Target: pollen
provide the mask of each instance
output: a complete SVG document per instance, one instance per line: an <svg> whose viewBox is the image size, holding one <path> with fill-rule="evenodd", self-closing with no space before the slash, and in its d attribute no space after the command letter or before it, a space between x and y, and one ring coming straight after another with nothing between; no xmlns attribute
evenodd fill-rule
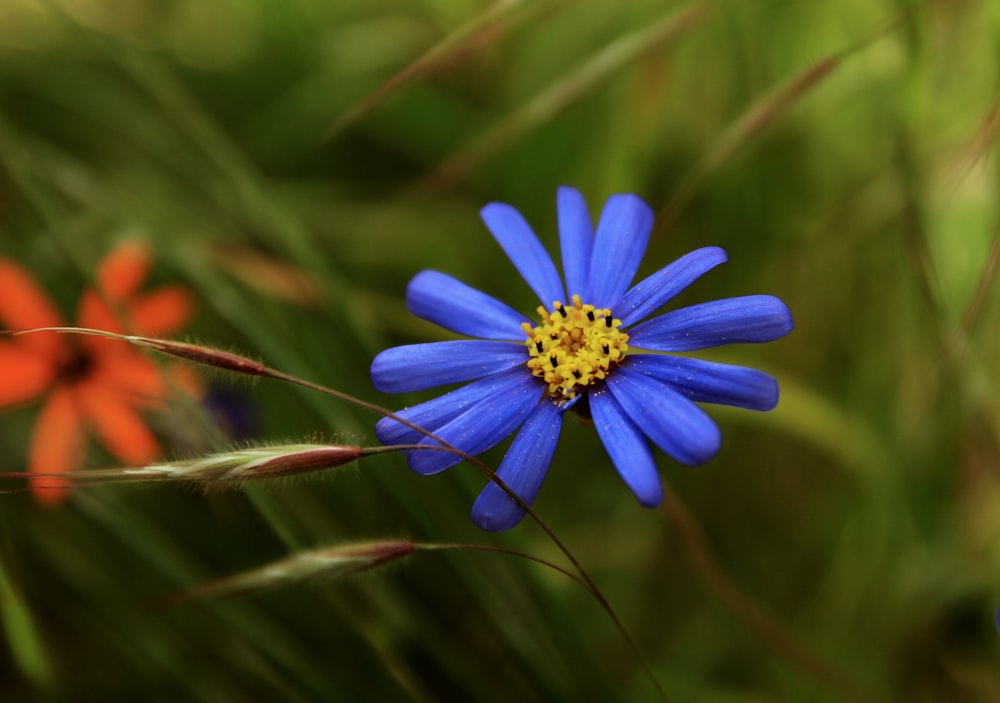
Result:
<svg viewBox="0 0 1000 703"><path fill-rule="evenodd" d="M571 305L555 301L551 311L539 306L538 311L542 321L540 325L533 327L527 321L521 325L527 336L526 345L530 355L527 365L534 375L546 382L549 396L558 401L571 401L582 389L604 380L615 366L622 362L627 352L628 335L620 329L622 321L613 317L609 309L597 309L592 305L583 303L579 295L573 295Z"/></svg>

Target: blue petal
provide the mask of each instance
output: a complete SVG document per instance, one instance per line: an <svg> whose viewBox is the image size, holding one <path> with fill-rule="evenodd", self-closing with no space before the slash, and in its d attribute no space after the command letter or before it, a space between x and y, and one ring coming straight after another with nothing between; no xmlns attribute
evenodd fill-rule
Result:
<svg viewBox="0 0 1000 703"><path fill-rule="evenodd" d="M574 294L586 296L591 255L594 243L594 227L586 203L581 193L572 187L559 187L557 194L557 206L560 243L568 297L565 302L570 303Z"/></svg>
<svg viewBox="0 0 1000 703"><path fill-rule="evenodd" d="M541 382L525 370L517 369L520 378L504 390L490 395L435 431L435 435L454 447L470 455L476 455L492 447L515 431L525 420L527 416L543 397L543 387ZM460 463L462 457L450 452L416 450L409 454L409 465L415 472L423 474L433 474ZM420 445L439 445L435 440L423 438Z"/></svg>
<svg viewBox="0 0 1000 703"><path fill-rule="evenodd" d="M647 321L629 330L629 347L668 352L694 350L734 343L752 343L773 341L789 333L793 327L791 315L786 305L775 296L757 295L718 300L675 310Z"/></svg>
<svg viewBox="0 0 1000 703"><path fill-rule="evenodd" d="M497 476L529 506L535 500L552 459L559 437L564 409L551 402L543 402L537 405L512 443L497 471ZM486 531L501 531L513 527L523 518L525 511L495 483L490 482L479 495L472 508L472 521Z"/></svg>
<svg viewBox="0 0 1000 703"><path fill-rule="evenodd" d="M627 357L625 364L630 371L640 373L666 383L692 401L734 406L754 410L765 411L773 409L777 405L779 393L777 381L771 376L755 369L685 357L644 354L635 354Z"/></svg>
<svg viewBox="0 0 1000 703"><path fill-rule="evenodd" d="M486 399L493 396L503 395L518 387L526 377L533 378L525 369L515 368L486 377L426 402L398 411L396 415L429 431L433 432ZM376 424L375 433L380 442L385 445L416 444L425 439L425 435L385 416Z"/></svg>
<svg viewBox="0 0 1000 703"><path fill-rule="evenodd" d="M388 393L402 393L420 390L477 379L525 363L529 357L525 345L501 341L460 340L400 346L388 349L377 355L371 364L371 376L373 384L378 390Z"/></svg>
<svg viewBox="0 0 1000 703"><path fill-rule="evenodd" d="M481 209L481 216L496 240L547 310L551 310L555 301L566 301L563 286L557 270L550 256L518 210L504 203L492 203Z"/></svg>
<svg viewBox="0 0 1000 703"><path fill-rule="evenodd" d="M621 366L608 379L607 385L615 399L630 418L651 440L665 452L681 463L692 466L702 464L713 458L721 446L721 436L717 426L703 410L664 383L632 371L626 366Z"/></svg>
<svg viewBox="0 0 1000 703"><path fill-rule="evenodd" d="M727 261L726 251L718 247L705 247L689 253L644 280L629 290L621 301L615 305L614 316L620 318L624 327L643 319L663 306L704 274L716 266Z"/></svg>
<svg viewBox="0 0 1000 703"><path fill-rule="evenodd" d="M663 491L655 462L645 437L623 410L612 394L606 391L589 395L591 411L595 427L620 476L643 507L655 507L662 501Z"/></svg>
<svg viewBox="0 0 1000 703"><path fill-rule="evenodd" d="M431 270L426 270L417 274L411 281L407 289L406 302L411 312L419 317L461 334L489 339L522 341L525 336L520 324L529 320L512 308L490 296L469 286L446 274Z"/></svg>
<svg viewBox="0 0 1000 703"><path fill-rule="evenodd" d="M592 304L597 308L613 308L621 299L635 275L648 244L653 222L653 213L646 203L635 195L619 194L611 197L606 203L599 222L591 258L588 289L584 302Z"/></svg>

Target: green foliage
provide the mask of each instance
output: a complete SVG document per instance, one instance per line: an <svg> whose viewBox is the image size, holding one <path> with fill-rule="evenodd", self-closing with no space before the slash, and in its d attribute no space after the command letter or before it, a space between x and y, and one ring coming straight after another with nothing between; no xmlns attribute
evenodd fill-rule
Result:
<svg viewBox="0 0 1000 703"><path fill-rule="evenodd" d="M442 331L411 317L402 302L406 282L422 268L438 268L529 311L533 300L478 219L478 208L495 199L515 204L554 249L556 186L574 184L597 210L609 193L637 192L661 214L641 276L697 246L720 245L731 259L683 295L681 303L752 293L775 293L792 308L797 330L776 344L728 349L711 357L766 369L779 378L784 398L772 414L712 409L726 436L721 456L696 470L658 459L673 493L665 510L641 510L617 477L591 427L569 425L535 509L600 585L672 701L854 700L865 690L876 700L1000 700L1000 646L993 616L1000 599L1000 341L996 276L1000 255L996 137L999 13L985 2L640 1L426 2L7 0L0 5L0 254L22 262L69 313L100 258L123 237L146 238L158 255L154 279L188 284L200 301L192 336L212 347L239 350L281 371L393 408L423 399L382 397L368 384L367 365L387 345L441 339ZM493 552L422 551L387 571L264 590L247 597L157 605L190 589L330 545L396 540L501 545L564 565L553 543L530 521L504 535L481 534L467 517L484 477L467 463L432 478L413 475L398 455L371 456L337 477L202 495L163 484L86 486L59 510L44 510L11 480L0 505L1 700L328 700L626 701L658 699L643 665L595 599L576 582L545 566ZM265 379L252 386L209 377L236 390L258 415L260 441L372 444L375 414L308 390ZM194 408L150 417L176 459L223 448ZM3 471L23 472L35 407L20 407L0 418ZM94 446L89 466L112 465ZM483 456L494 467L503 448Z"/></svg>

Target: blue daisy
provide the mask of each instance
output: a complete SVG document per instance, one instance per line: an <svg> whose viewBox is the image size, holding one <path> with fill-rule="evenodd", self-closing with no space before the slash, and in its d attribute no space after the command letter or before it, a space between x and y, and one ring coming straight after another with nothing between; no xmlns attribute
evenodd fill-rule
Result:
<svg viewBox="0 0 1000 703"><path fill-rule="evenodd" d="M471 339L399 346L379 353L371 365L372 382L381 392L403 393L462 383L466 385L397 413L467 453L476 456L517 432L496 473L528 506L534 502L554 454L565 412L572 408L591 420L613 464L642 506L655 507L664 495L649 441L682 464L699 465L711 459L721 446L718 426L696 403L715 403L762 411L774 408L779 397L776 379L755 369L706 361L673 354L734 343L769 342L788 334L794 326L787 306L775 296L755 295L707 302L651 316L703 274L728 259L721 247L707 247L691 252L630 288L649 241L654 215L645 202L633 194L613 195L607 202L595 230L585 202L579 191L564 186L557 193L558 223L564 278L526 220L510 204L490 203L480 213L489 230L541 303L534 319L444 273L426 269L409 283L405 300L411 313ZM525 512L492 481L473 504L472 521L484 530L508 530L520 521ZM460 463L460 457L448 452L414 451L408 454L409 467L420 474L431 475ZM376 434L383 445L434 443L431 439L387 417L376 425Z"/></svg>

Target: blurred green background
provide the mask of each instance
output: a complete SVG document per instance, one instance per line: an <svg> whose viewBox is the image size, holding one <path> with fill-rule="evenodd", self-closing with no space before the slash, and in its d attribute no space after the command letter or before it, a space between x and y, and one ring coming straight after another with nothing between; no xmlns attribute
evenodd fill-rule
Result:
<svg viewBox="0 0 1000 703"><path fill-rule="evenodd" d="M367 365L385 346L446 338L444 332L409 316L402 301L406 282L422 268L441 269L530 312L533 298L477 218L480 206L496 199L514 204L554 250L556 186L581 188L594 215L612 192L637 192L661 215L640 276L701 245L722 245L731 259L684 293L678 304L752 293L778 294L794 312L797 330L776 344L718 350L703 356L763 368L782 383L782 403L770 414L712 408L725 434L720 457L695 470L658 455L662 474L682 502L670 510L642 510L617 477L592 428L570 421L536 508L602 587L673 701L1000 701L1000 643L993 616L1000 599L1000 447L997 161L1000 7L996 2L879 0L639 1L313 0L1 0L0 5L0 252L31 269L69 316L101 257L122 238L144 237L157 253L154 283L183 281L199 298L190 339L249 354L276 368L394 408L433 396L386 397L369 387ZM11 480L0 502L0 612L7 630L0 656L0 699L7 701L437 701L658 700L641 665L592 596L557 572L504 555L472 552L421 553L393 568L339 581L270 589L248 597L156 607L159 598L314 547L380 537L500 545L559 561L558 551L530 521L507 534L481 534L467 516L484 478L467 464L426 479L389 454L316 479L207 494L155 484L80 489L61 510L44 510ZM371 444L374 415L315 393L273 382L248 383L209 375L257 414L260 441L340 440ZM5 411L0 420L1 470L24 471L34 406ZM196 428L189 408L150 418L174 456L189 456ZM89 466L114 465L94 444ZM496 467L504 447L483 456Z"/></svg>

